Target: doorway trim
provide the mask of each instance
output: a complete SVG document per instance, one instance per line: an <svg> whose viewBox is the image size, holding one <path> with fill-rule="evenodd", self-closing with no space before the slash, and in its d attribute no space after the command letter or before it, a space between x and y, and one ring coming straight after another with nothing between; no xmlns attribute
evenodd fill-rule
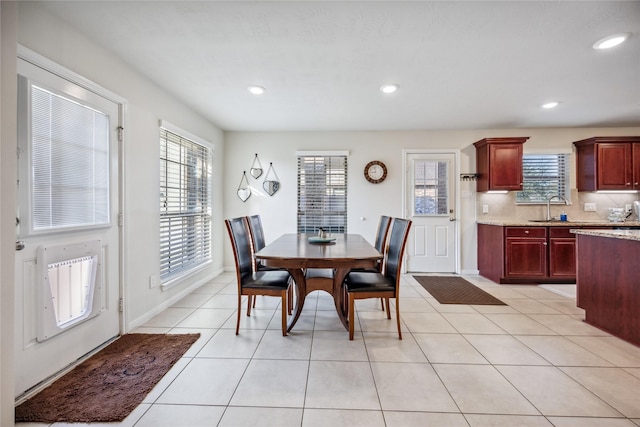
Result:
<svg viewBox="0 0 640 427"><path fill-rule="evenodd" d="M461 262L460 258L461 254L461 215L460 209L461 203L460 186L457 180L460 174L460 149L438 149L416 148L406 148L402 150L402 191L401 195L402 205L402 217L407 218L411 215L408 211L408 202L407 198L410 166L409 168L408 157L413 154L452 154L455 160L454 173L455 186L454 193L456 208L455 216L456 220L455 233L454 239L455 243L455 273L460 275L461 267ZM406 263L403 263L403 272L406 273Z"/></svg>

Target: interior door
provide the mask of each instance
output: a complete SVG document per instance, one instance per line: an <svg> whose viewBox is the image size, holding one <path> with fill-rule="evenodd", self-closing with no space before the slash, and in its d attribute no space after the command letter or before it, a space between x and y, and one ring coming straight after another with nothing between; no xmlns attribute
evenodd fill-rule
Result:
<svg viewBox="0 0 640 427"><path fill-rule="evenodd" d="M427 151L407 153L405 159L407 175L406 180L406 212L413 222L408 240L407 251L407 272L457 272L458 247L457 249L456 195L455 180L457 154L453 152L442 152Z"/></svg>
<svg viewBox="0 0 640 427"><path fill-rule="evenodd" d="M119 134L121 105L47 70L21 59L18 66L19 101L18 106L18 192L16 226L16 321L15 366L16 396L20 396L120 333L120 234L118 222L119 204Z"/></svg>

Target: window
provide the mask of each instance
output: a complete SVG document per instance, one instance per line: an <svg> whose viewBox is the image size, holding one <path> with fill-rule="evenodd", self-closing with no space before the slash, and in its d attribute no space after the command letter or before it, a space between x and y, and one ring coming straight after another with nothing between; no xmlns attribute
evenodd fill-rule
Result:
<svg viewBox="0 0 640 427"><path fill-rule="evenodd" d="M109 116L93 108L29 82L30 95L28 152L30 157L29 232L40 233L76 228L109 225ZM27 84L23 78L22 84Z"/></svg>
<svg viewBox="0 0 640 427"><path fill-rule="evenodd" d="M297 228L299 233L317 233L320 227L331 233L347 233L347 153L308 154L298 153L298 201Z"/></svg>
<svg viewBox="0 0 640 427"><path fill-rule="evenodd" d="M414 164L414 215L449 215L447 180L448 176L448 162L444 161L424 160L416 160Z"/></svg>
<svg viewBox="0 0 640 427"><path fill-rule="evenodd" d="M163 127L161 131L160 146L160 278L163 283L177 275L181 275L211 260L211 202L210 187L211 173L210 169L211 157L210 149Z"/></svg>
<svg viewBox="0 0 640 427"><path fill-rule="evenodd" d="M570 198L569 183L569 154L527 154L525 153L523 157L523 191L517 192L516 197L516 203L546 203L549 198L556 195L564 197L568 202Z"/></svg>

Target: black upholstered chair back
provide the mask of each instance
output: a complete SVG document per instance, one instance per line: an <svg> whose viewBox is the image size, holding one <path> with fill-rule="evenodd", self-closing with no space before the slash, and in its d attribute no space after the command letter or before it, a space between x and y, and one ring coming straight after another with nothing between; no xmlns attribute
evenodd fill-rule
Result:
<svg viewBox="0 0 640 427"><path fill-rule="evenodd" d="M391 221L391 217L382 215L380 219L376 236L374 246L379 252L383 252L384 248L385 241L387 237L388 232Z"/></svg>
<svg viewBox="0 0 640 427"><path fill-rule="evenodd" d="M237 218L229 219L225 220L226 225L228 230L234 253L239 279L245 275L252 273L252 253L250 245L250 240L246 217L239 217Z"/></svg>
<svg viewBox="0 0 640 427"><path fill-rule="evenodd" d="M253 246L255 253L265 247L266 243L263 229L260 216L258 215L253 215L248 217L248 221L253 241Z"/></svg>
<svg viewBox="0 0 640 427"><path fill-rule="evenodd" d="M385 275L393 279L396 284L401 266L403 255L408 235L408 232L411 224L411 220L399 218L394 218L392 222L389 240L387 247Z"/></svg>

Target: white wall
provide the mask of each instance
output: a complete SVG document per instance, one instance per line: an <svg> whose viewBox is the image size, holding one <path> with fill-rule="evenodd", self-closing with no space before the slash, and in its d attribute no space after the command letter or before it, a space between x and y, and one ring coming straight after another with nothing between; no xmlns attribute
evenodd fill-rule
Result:
<svg viewBox="0 0 640 427"><path fill-rule="evenodd" d="M222 270L223 226L219 208L214 210L213 245L214 260L207 268L183 283L163 292L159 287L149 289L149 277L159 272L159 120L165 120L215 145L213 203L217 207L223 203L221 179L223 167L224 147L223 132L213 124L198 115L124 64L108 51L96 45L64 23L49 15L32 2L21 2L19 6L18 43L90 80L127 100L124 122L125 147L124 151L125 233L125 329L129 330L145 321L194 284L209 279Z"/></svg>
<svg viewBox="0 0 640 427"><path fill-rule="evenodd" d="M267 243L284 233L296 233L297 163L296 150L349 150L348 169L348 232L364 235L368 240L373 241L378 218L382 214L403 216L402 177L402 150L414 148L427 149L460 149L460 173L475 173L475 149L472 144L485 137L530 136L524 147L525 151L552 149L572 150L572 142L594 136L625 135L640 135L640 128L576 128L572 129L540 129L444 131L329 132L227 132L225 136L226 146L224 179L225 183L224 214L226 218L255 214L261 214ZM476 203L475 182L460 182L461 203L458 208L461 234L461 272L477 272L476 235ZM237 197L236 192L243 170L248 172L257 152L264 170L272 161L281 182L281 189L271 198L262 189L263 176L256 180L249 177L250 184L255 188L254 194L244 203ZM374 185L366 181L363 174L364 165L372 160L381 160L388 166L388 177L383 183ZM233 259L227 240L224 264L226 269L233 269ZM572 161L571 187L575 189L575 160Z"/></svg>

